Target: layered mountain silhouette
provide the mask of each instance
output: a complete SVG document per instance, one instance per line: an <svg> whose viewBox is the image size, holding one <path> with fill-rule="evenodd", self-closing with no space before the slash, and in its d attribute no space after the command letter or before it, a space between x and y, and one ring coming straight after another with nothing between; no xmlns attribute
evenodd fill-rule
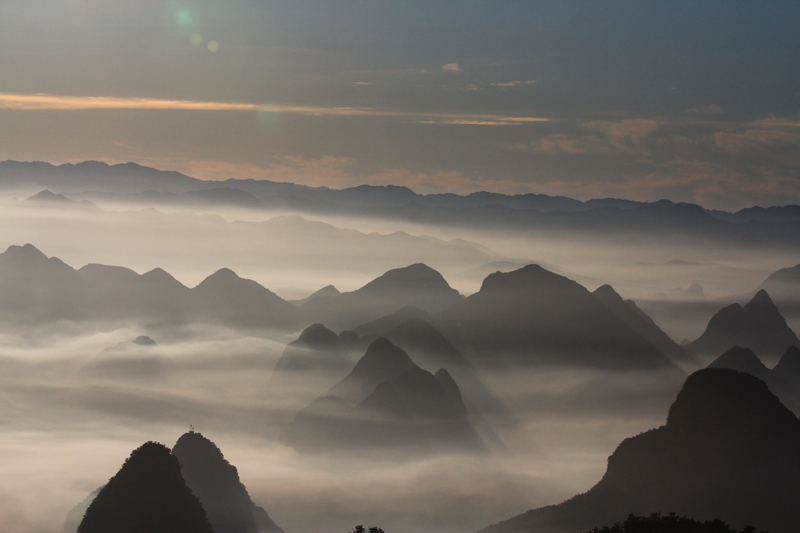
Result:
<svg viewBox="0 0 800 533"><path fill-rule="evenodd" d="M328 285L316 291L307 297L299 300L295 300L289 301L295 305L301 306L310 301L317 298L327 296L337 296L342 293L334 286L332 285Z"/></svg>
<svg viewBox="0 0 800 533"><path fill-rule="evenodd" d="M198 180L176 172L163 171L130 163L115 165L94 161L54 166L48 163L5 161L0 163L0 190L30 190L32 184L61 193L86 193L91 199L154 204L239 206L246 208L275 209L291 209L297 212L403 220L415 223L546 233L550 235L580 232L599 236L620 235L641 239L661 238L673 243L676 238L741 247L762 243L792 246L800 239L800 227L796 225L798 206L763 209L755 208L734 213L706 210L697 205L663 200L651 203L609 198L580 201L566 197L537 194L507 195L482 191L463 196L451 193L422 195L402 186L381 186L363 185L339 190L252 179L215 181Z"/></svg>
<svg viewBox="0 0 800 533"><path fill-rule="evenodd" d="M10 246L0 257L0 318L6 321L22 323L39 323L57 320L134 320L145 323L182 323L191 321L210 322L245 328L294 328L299 321L298 309L252 280L242 279L229 269L220 269L191 290L159 267L142 275L123 267L90 264L76 270L54 257L49 258L29 243L23 246Z"/></svg>
<svg viewBox="0 0 800 533"><path fill-rule="evenodd" d="M458 386L448 372L442 368L433 374L417 366L406 353L384 337L374 340L348 376L331 388L328 395L317 399L297 415L281 437L284 442L302 451L319 451L350 450L354 448L391 449L395 453L411 453L449 451L483 451L485 446L472 427Z"/></svg>
<svg viewBox="0 0 800 533"><path fill-rule="evenodd" d="M631 300L625 300L608 284L601 286L592 293L605 307L653 345L675 362L679 364L693 364L693 359L685 352L683 348L679 345L660 329L654 321Z"/></svg>
<svg viewBox="0 0 800 533"><path fill-rule="evenodd" d="M78 528L78 533L142 533L214 533L203 507L198 499L189 488L181 475L181 465L165 446L149 441L132 452L119 471L100 491L89 506Z"/></svg>
<svg viewBox="0 0 800 533"><path fill-rule="evenodd" d="M790 346L784 353L778 363L773 369L769 369L752 350L736 346L723 354L707 366L711 368L727 368L750 374L764 381L773 393L779 397L782 402L796 413L800 413L800 350L795 346Z"/></svg>
<svg viewBox="0 0 800 533"><path fill-rule="evenodd" d="M793 267L780 269L772 274L762 283L761 288L781 297L780 299L800 301L800 264Z"/></svg>
<svg viewBox="0 0 800 533"><path fill-rule="evenodd" d="M675 512L703 520L719 518L738 527L751 523L773 533L788 533L796 530L800 520L800 509L796 502L800 489L800 422L769 390L766 384L754 376L728 369L708 368L696 372L689 377L669 410L666 425L623 441L609 459L606 473L598 484L588 491L560 504L536 509L482 530L486 533L521 533L525 532L576 533L589 530L599 524L614 524L632 513L641 515L653 512Z"/></svg>
<svg viewBox="0 0 800 533"><path fill-rule="evenodd" d="M364 323L389 314L407 306L413 306L429 312L436 312L446 308L461 300L462 296L456 290L452 289L440 273L424 264L418 263L407 267L390 270L357 290L333 296L318 297L304 304L299 311L311 322L320 322L336 328L349 329Z"/></svg>
<svg viewBox="0 0 800 533"><path fill-rule="evenodd" d="M766 291L762 289L745 305L733 304L723 308L713 316L703 334L685 347L688 352L697 356L704 356L720 354L735 346L739 346L749 348L762 357L778 357L790 346L800 346L800 341L797 336L790 328Z"/></svg>
<svg viewBox="0 0 800 533"><path fill-rule="evenodd" d="M203 505L214 533L283 533L282 529L275 524L264 509L254 504L244 485L240 481L237 469L226 460L217 446L211 441L198 432L190 431L179 438L172 450L172 454L177 458L181 466L181 473L187 485Z"/></svg>
<svg viewBox="0 0 800 533"><path fill-rule="evenodd" d="M517 364L543 364L593 367L615 369L641 369L676 368L671 360L639 333L613 313L584 287L569 279L548 271L537 265L529 265L509 273L496 273L487 277L479 291L441 313L439 320L444 333L478 365Z"/></svg>

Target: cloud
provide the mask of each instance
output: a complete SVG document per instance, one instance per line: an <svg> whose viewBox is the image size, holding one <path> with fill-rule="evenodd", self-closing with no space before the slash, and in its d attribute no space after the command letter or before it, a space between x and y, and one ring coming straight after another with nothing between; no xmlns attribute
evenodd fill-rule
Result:
<svg viewBox="0 0 800 533"><path fill-rule="evenodd" d="M782 148L795 149L800 148L800 133L778 129L760 129L749 129L741 133L725 132L717 132L714 137L716 146L721 149L730 152L745 152L778 150Z"/></svg>
<svg viewBox="0 0 800 533"><path fill-rule="evenodd" d="M443 65L442 70L446 72L458 72L459 70L459 65L456 63L450 63Z"/></svg>
<svg viewBox="0 0 800 533"><path fill-rule="evenodd" d="M700 114L720 114L724 111L722 107L716 104L709 104L711 105L699 106L694 106L691 108L686 110L687 113Z"/></svg>
<svg viewBox="0 0 800 533"><path fill-rule="evenodd" d="M0 109L32 111L52 110L69 111L96 110L178 110L201 111L247 111L252 112L298 114L312 116L334 116L379 117L406 119L424 119L431 122L446 124L466 123L470 121L491 122L508 125L550 121L545 117L511 116L488 114L460 114L395 111L370 108L344 107L299 106L275 104L260 105L245 103L201 102L181 100L165 100L144 98L86 97L47 95L28 95L0 93Z"/></svg>
<svg viewBox="0 0 800 533"><path fill-rule="evenodd" d="M363 85L365 86L372 85L372 82L354 81L351 83L354 85Z"/></svg>
<svg viewBox="0 0 800 533"><path fill-rule="evenodd" d="M92 97L80 96L64 96L41 94L29 95L0 93L0 109L27 110L68 110L113 109L188 110L217 111L251 111L258 110L259 106L253 104L212 102L202 102L179 100L165 100L146 98Z"/></svg>
<svg viewBox="0 0 800 533"><path fill-rule="evenodd" d="M582 125L584 132L577 134L549 134L533 140L527 144L510 146L510 150L523 151L540 154L581 156L586 155L630 155L649 156L650 150L647 144L653 133L663 124L659 121L644 119L636 119L616 122L610 121L597 121L586 123Z"/></svg>
<svg viewBox="0 0 800 533"><path fill-rule="evenodd" d="M498 87L504 87L508 88L513 87L528 86L538 83L534 80L529 80L525 81L515 81L505 82L491 83L490 85Z"/></svg>

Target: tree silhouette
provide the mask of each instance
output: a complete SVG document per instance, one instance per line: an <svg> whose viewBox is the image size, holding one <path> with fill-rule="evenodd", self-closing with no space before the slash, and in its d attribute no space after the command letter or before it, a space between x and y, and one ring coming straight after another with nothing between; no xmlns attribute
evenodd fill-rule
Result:
<svg viewBox="0 0 800 533"><path fill-rule="evenodd" d="M381 528L377 527L374 526L369 528L367 532L367 529L366 531L363 525L358 525L349 533L386 533Z"/></svg>
<svg viewBox="0 0 800 533"><path fill-rule="evenodd" d="M674 512L664 516L659 513L654 513L647 517L630 514L624 522L618 522L612 526L595 527L588 533L767 533L765 532L757 532L753 526L746 526L741 531L730 527L723 521L719 519L703 522L682 516L677 516Z"/></svg>

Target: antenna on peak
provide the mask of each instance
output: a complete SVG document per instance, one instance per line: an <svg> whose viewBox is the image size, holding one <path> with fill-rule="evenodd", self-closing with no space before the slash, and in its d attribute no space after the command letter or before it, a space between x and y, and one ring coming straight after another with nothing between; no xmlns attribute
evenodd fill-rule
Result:
<svg viewBox="0 0 800 533"><path fill-rule="evenodd" d="M194 426L190 424L190 428L189 433L194 433Z"/></svg>

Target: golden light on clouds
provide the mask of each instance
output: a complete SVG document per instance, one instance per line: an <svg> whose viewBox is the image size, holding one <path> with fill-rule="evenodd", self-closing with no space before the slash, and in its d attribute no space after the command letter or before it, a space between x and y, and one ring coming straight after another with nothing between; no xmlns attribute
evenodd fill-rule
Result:
<svg viewBox="0 0 800 533"><path fill-rule="evenodd" d="M275 104L261 105L245 103L205 102L140 98L70 96L39 94L32 95L0 93L0 109L31 111L56 110L65 111L125 109L132 110L180 110L203 111L256 111L262 113L274 113L297 114L316 116L338 116L404 118L426 123L464 125L516 125L550 121L544 117L483 114L462 114L415 112L383 110L370 108L296 106Z"/></svg>

